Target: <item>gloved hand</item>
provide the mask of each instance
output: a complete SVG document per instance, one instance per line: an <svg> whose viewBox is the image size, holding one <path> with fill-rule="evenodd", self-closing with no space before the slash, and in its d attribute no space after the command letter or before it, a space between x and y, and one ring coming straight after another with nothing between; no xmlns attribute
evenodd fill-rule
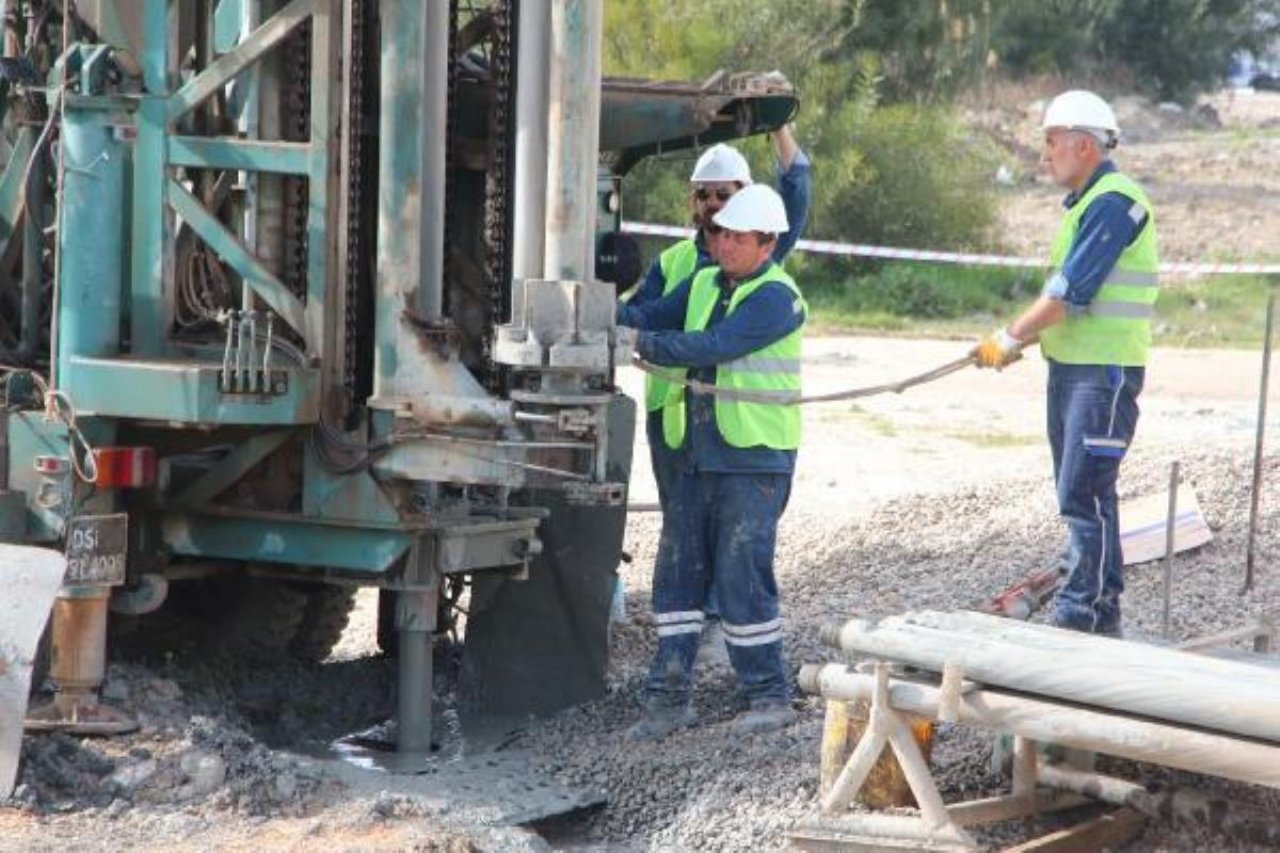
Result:
<svg viewBox="0 0 1280 853"><path fill-rule="evenodd" d="M994 368L999 370L1020 358L1023 342L1012 336L1006 328L1001 328L980 341L970 352L970 356L976 359L978 368Z"/></svg>

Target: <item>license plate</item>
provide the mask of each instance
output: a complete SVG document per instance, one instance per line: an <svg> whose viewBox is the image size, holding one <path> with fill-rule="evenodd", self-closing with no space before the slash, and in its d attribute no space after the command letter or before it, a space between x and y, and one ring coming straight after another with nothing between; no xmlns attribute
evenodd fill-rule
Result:
<svg viewBox="0 0 1280 853"><path fill-rule="evenodd" d="M64 583L71 584L83 583L115 585L124 583L128 541L128 515L122 514L72 517L68 522L66 529L66 548L67 568Z"/></svg>

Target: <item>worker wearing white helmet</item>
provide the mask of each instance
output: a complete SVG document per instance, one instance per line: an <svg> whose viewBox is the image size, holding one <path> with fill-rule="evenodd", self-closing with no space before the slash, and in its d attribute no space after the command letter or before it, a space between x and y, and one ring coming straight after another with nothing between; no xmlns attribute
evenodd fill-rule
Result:
<svg viewBox="0 0 1280 853"><path fill-rule="evenodd" d="M719 230L711 220L737 191L753 183L749 163L737 149L722 143L707 148L699 157L690 176L689 202L691 218L697 230L692 238L681 240L666 249L651 265L644 278L626 301L636 307L660 299L700 269L714 263L714 242ZM786 125L770 133L777 159L777 181L791 224L776 243L774 259L781 262L798 241L808 217L811 192L809 160L797 143L791 127ZM650 376L646 388L646 409L657 427L659 412L667 392L667 384ZM667 480L660 475L661 460L654 459L660 498Z"/></svg>
<svg viewBox="0 0 1280 853"><path fill-rule="evenodd" d="M1069 191L1064 201L1066 213L1050 250L1050 274L1038 299L1014 321L981 341L971 352L980 366L1000 369L1017 359L1022 349L1037 342L1048 363L1048 431L1061 516L1067 524L1069 539L1064 555L1066 574L1054 600L1053 622L1061 627L1106 634L1120 633L1120 595L1123 583L1116 487L1119 466L1134 436L1158 286L1158 257L1153 207L1142 187L1118 171L1109 158L1121 135L1112 107L1094 93L1078 90L1060 94L1045 112L1043 162L1054 181Z"/></svg>
<svg viewBox="0 0 1280 853"><path fill-rule="evenodd" d="M726 144L714 144L701 153L690 176L689 202L692 221L697 228L694 237L678 241L663 252L652 264L643 280L628 298L628 305L639 306L661 299L698 270L714 263L714 252L719 229L711 220L735 193L753 183L749 163L738 150ZM798 145L791 127L787 124L770 134L777 160L777 185L787 211L790 226L778 235L772 258L781 263L800 237L808 216L811 192L809 160ZM674 455L667 451L661 439L661 409L670 389L668 383L658 377L647 376L645 393L646 429L659 501L665 519L668 493L677 474ZM707 648L713 654L724 645L718 641L718 621L708 621ZM709 612L714 613L714 601Z"/></svg>
<svg viewBox="0 0 1280 853"><path fill-rule="evenodd" d="M752 180L749 165L744 156L736 149L726 144L717 143L704 151L696 162L690 180L692 184L731 183L739 187L752 184Z"/></svg>
<svg viewBox="0 0 1280 853"><path fill-rule="evenodd" d="M618 321L638 329L636 350L645 361L667 368L672 377L715 389L717 397L672 382L662 410L662 429L657 438L676 460L680 474L673 482L652 586L658 647L644 691L642 719L629 731L634 739L656 739L694 721L691 699L693 669L709 594L715 596L729 654L746 707L732 722L736 733L754 733L780 728L793 721L773 560L777 525L789 495L801 429L799 408L802 329L809 310L797 285L773 258L779 236L789 231L789 217L783 201L771 187L755 184L739 190L711 220L718 227L717 266L703 268L660 301L621 309Z"/></svg>

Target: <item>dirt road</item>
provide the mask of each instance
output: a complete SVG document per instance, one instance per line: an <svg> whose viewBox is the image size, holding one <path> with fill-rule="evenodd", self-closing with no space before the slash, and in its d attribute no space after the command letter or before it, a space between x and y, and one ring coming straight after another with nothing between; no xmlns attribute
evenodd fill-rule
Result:
<svg viewBox="0 0 1280 853"><path fill-rule="evenodd" d="M968 369L898 395L885 395L848 402L808 406L791 505L837 516L853 515L896 496L947 492L975 484L1042 472L1048 482L1051 464L1044 436L1044 401L1045 363L1035 352L1001 373ZM1151 358L1133 459L1164 452L1168 446L1245 446L1253 439L1261 365L1261 351L1227 350L1156 350ZM822 394L907 378L963 356L971 342L858 337L825 337L806 340L804 378L806 394ZM633 474L632 501L646 502L657 500L647 464L638 464ZM637 370L625 370L621 382L629 394L638 394L641 383ZM635 457L645 462L649 452L640 434Z"/></svg>

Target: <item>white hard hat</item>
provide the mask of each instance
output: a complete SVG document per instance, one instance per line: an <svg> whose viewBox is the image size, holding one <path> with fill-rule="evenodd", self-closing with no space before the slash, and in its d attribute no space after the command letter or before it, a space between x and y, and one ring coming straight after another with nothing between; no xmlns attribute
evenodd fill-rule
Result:
<svg viewBox="0 0 1280 853"><path fill-rule="evenodd" d="M1044 115L1042 129L1059 128L1100 131L1113 137L1120 134L1114 112L1104 99L1092 92L1084 90L1070 90L1055 97L1049 105Z"/></svg>
<svg viewBox="0 0 1280 853"><path fill-rule="evenodd" d="M713 146L705 151L699 158L690 177L690 182L738 182L746 186L752 183L749 165L741 153L732 147L721 143Z"/></svg>
<svg viewBox="0 0 1280 853"><path fill-rule="evenodd" d="M776 191L767 185L756 184L747 187L734 194L720 211L715 214L713 221L725 229L738 232L760 232L772 234L782 234L788 231L789 225L784 203Z"/></svg>

